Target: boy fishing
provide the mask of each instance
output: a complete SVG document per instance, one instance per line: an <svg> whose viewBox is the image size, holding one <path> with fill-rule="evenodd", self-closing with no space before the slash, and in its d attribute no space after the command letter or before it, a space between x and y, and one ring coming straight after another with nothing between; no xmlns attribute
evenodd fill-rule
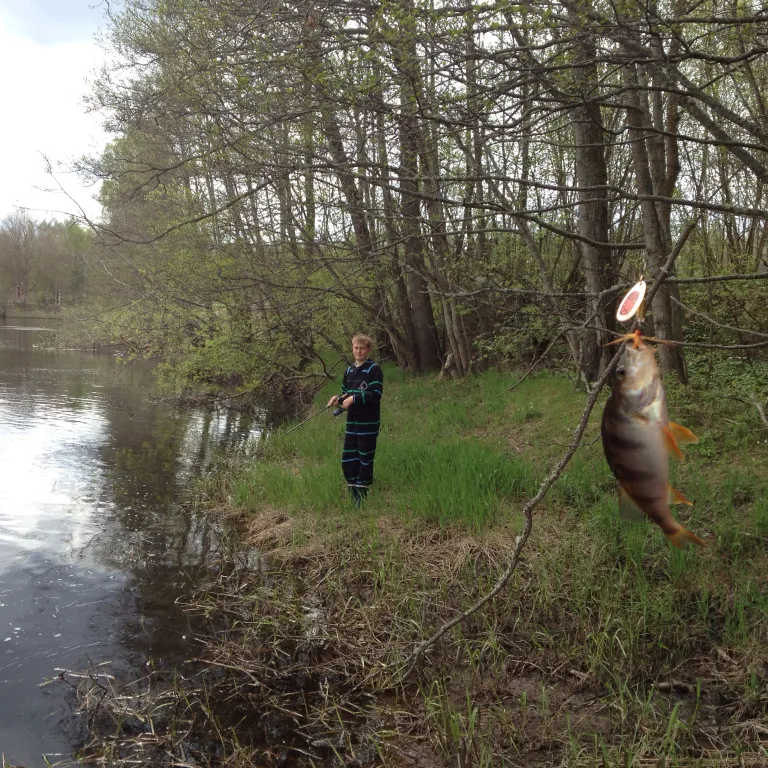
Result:
<svg viewBox="0 0 768 768"><path fill-rule="evenodd" d="M333 396L328 403L328 407L338 405L347 412L344 447L342 457L342 469L351 496L356 506L360 505L373 481L374 458L380 423L380 403L383 393L383 374L380 366L369 358L372 347L372 339L364 334L356 334L352 340L353 364L346 369L342 382L342 394Z"/></svg>

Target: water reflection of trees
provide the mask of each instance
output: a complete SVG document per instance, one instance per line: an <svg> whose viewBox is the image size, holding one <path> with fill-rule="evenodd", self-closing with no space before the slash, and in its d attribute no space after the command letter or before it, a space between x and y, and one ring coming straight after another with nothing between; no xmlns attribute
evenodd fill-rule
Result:
<svg viewBox="0 0 768 768"><path fill-rule="evenodd" d="M14 624L30 632L30 651L14 659L14 673L21 687L51 674L54 664L85 666L93 661L116 660L122 670L146 659L168 657L170 667L194 652L180 641L188 623L177 598L190 594L210 570L218 539L209 521L183 501L197 480L219 457L245 450L259 419L237 413L179 410L150 398L154 381L150 364L122 364L110 356L40 349L38 333L6 327L1 336L0 416L7 453L5 503L9 525L19 523L18 540L9 534L4 577L13 588ZM19 705L9 704L5 711L18 710L18 723L32 722L37 704L19 694ZM35 726L19 738L45 732ZM22 565L10 562L18 556Z"/></svg>
<svg viewBox="0 0 768 768"><path fill-rule="evenodd" d="M136 611L125 616L120 632L127 651L153 657L177 653L181 636L187 633L186 617L179 600L190 594L209 572L217 538L209 517L194 509L191 496L197 479L221 459L245 450L259 423L254 415L229 411L194 411L174 409L167 404L148 400L146 379L136 375L131 387L122 386L118 397L105 397L106 432L100 450L100 462L107 475L99 501L104 511L102 532L94 544L96 555L104 565L121 570L129 576L126 588L132 595Z"/></svg>

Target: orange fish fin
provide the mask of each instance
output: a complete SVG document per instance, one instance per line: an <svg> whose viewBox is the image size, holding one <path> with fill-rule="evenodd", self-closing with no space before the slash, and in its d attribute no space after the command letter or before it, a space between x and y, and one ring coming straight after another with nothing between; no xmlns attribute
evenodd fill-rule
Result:
<svg viewBox="0 0 768 768"><path fill-rule="evenodd" d="M631 342L634 349L639 349L642 345L642 341L647 338L642 336L640 330L636 329L635 331L628 333L619 335L617 338L603 345L604 346L608 346L620 344L624 342ZM650 340L654 339L647 339Z"/></svg>
<svg viewBox="0 0 768 768"><path fill-rule="evenodd" d="M692 502L688 499L679 491L674 488L668 484L668 504L685 504L692 507Z"/></svg>
<svg viewBox="0 0 768 768"><path fill-rule="evenodd" d="M626 341L634 341L635 337L634 333L620 335L615 339L609 342L607 342L603 345L604 347L621 344Z"/></svg>
<svg viewBox="0 0 768 768"><path fill-rule="evenodd" d="M625 520L632 522L643 522L646 518L645 513L637 505L626 490L620 485L619 508L621 517Z"/></svg>
<svg viewBox="0 0 768 768"><path fill-rule="evenodd" d="M629 333L619 335L618 338L604 344L603 347L620 344L623 342L632 342L633 348L638 349L644 346L642 342L646 341L658 344L669 345L676 345L677 342L659 339L651 337L642 336L638 328L637 330Z"/></svg>
<svg viewBox="0 0 768 768"><path fill-rule="evenodd" d="M701 547L705 547L708 545L705 542L694 534L683 527L674 533L669 534L665 534L672 545L679 549L685 549L695 544Z"/></svg>
<svg viewBox="0 0 768 768"><path fill-rule="evenodd" d="M669 453L684 462L685 458L678 445L676 438L672 431L668 426L663 426L663 433L666 447Z"/></svg>
<svg viewBox="0 0 768 768"><path fill-rule="evenodd" d="M693 444L698 443L698 438L691 430L674 422L669 421L668 426L670 430L678 444Z"/></svg>

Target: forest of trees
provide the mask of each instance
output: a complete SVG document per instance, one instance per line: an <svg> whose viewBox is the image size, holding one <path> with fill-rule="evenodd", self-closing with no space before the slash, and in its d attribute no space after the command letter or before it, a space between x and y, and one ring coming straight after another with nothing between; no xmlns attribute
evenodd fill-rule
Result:
<svg viewBox="0 0 768 768"><path fill-rule="evenodd" d="M661 367L686 382L690 358L712 353L754 360L768 343L768 313L759 298L768 272L768 231L763 201L768 174L768 9L750 0L668 0L512 2L508 0L326 0L324 4L267 0L128 0L109 19L107 41L114 63L95 80L91 101L118 139L81 169L102 183L103 221L94 225L99 248L116 284L129 298L103 327L133 328L140 342L178 362L180 376L214 384L260 385L277 377L290 380L327 366L329 349L345 356L351 333L365 329L377 334L378 355L418 372L436 370L448 360L458 375L500 360L527 362L546 351L568 363L586 385L596 380L610 355L601 345L612 338L616 300L638 277L670 276L653 301L647 332L694 345L661 347Z"/></svg>
<svg viewBox="0 0 768 768"><path fill-rule="evenodd" d="M86 297L87 256L91 240L89 232L75 222L35 221L26 210L20 209L0 221L0 306L14 305L22 307L35 306L49 306L53 307L72 306Z"/></svg>

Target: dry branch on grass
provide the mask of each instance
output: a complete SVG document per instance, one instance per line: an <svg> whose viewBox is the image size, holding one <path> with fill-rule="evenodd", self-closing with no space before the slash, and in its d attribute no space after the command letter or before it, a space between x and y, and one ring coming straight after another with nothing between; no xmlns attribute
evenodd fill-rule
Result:
<svg viewBox="0 0 768 768"><path fill-rule="evenodd" d="M408 671L412 670L426 650L455 626L470 617L500 593L507 584L517 568L522 552L531 533L533 519L532 514L534 509L543 499L552 485L556 482L580 445L592 411L599 395L617 363L622 350L619 350L596 384L588 400L571 444L565 454L542 483L536 495L526 503L523 509L524 524L522 533L518 536L506 567L491 590L467 610L443 624L438 631L417 646L407 661Z"/></svg>

